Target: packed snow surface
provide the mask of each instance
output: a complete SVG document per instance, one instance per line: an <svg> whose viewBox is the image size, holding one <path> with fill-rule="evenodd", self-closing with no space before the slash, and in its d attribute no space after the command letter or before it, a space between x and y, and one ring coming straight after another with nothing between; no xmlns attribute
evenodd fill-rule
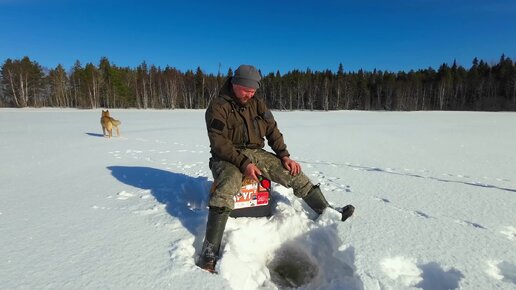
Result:
<svg viewBox="0 0 516 290"><path fill-rule="evenodd" d="M209 188L213 180L208 165L210 155L203 110L110 110L113 117L121 120L121 137L104 138L100 124L100 110L40 109L0 109L0 289L282 289L516 289L516 113L452 112L273 112L294 160L298 160L313 183L320 183L327 198L334 205L354 204L356 215L344 223L338 221L338 214L330 209L318 217L287 188L273 183L273 217L229 219L224 236L217 276L201 270L194 265L204 236Z"/></svg>

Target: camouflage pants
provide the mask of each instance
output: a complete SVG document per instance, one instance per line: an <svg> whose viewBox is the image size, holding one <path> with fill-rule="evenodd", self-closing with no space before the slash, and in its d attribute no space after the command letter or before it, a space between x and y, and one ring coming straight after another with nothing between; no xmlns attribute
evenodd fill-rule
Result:
<svg viewBox="0 0 516 290"><path fill-rule="evenodd" d="M273 154L262 149L243 149L241 152L249 158L260 170L265 177L288 188L293 188L294 194L298 197L305 197L313 186L313 185L307 176L302 172L293 177L284 167L280 159ZM215 207L225 207L230 209L234 209L234 203L233 196L239 192L242 185L243 175L236 166L229 162L211 158L210 161L210 166L214 179L215 189L212 194L210 200L209 205Z"/></svg>

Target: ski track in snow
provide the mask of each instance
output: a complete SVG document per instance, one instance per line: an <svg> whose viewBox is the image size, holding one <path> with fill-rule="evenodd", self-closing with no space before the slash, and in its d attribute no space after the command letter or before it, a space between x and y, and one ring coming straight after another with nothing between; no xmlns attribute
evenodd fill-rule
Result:
<svg viewBox="0 0 516 290"><path fill-rule="evenodd" d="M508 183L508 184L513 183L511 179L499 177L490 177L484 176L480 178L461 174L442 173L440 176L445 176L441 178L429 175L430 171L426 169L412 169L408 168L398 169L389 167L385 168L367 166L360 164L354 164L350 162L341 163L337 163L318 160L313 161L303 160L299 160L299 162L307 164L310 169L316 166L314 165L319 165L333 167L341 167L346 166L351 168L356 171L380 172L398 175L402 175L421 178L425 178L438 181L461 183L468 185L504 190L512 192L516 192L516 189L503 187L485 183L484 181ZM334 180L340 178L334 177L327 177L330 183ZM445 178L456 178L455 180L447 179Z"/></svg>
<svg viewBox="0 0 516 290"><path fill-rule="evenodd" d="M419 173L428 173L429 171L425 169L413 170L415 169L403 169L404 172L420 172L415 174L397 173L397 169L389 168L383 169L376 167L363 166L359 164L353 164L348 162L341 164L317 160L312 162L308 161L303 161L301 162L306 163L308 168L314 168L315 164L333 167L340 166L348 166L354 170L365 171L372 171L383 172L413 176L422 178L439 179L428 176L422 176ZM329 191L348 192L352 192L350 185L343 185L338 182L340 178L328 176L321 171L315 171L311 174L316 180L320 180L321 184ZM436 218L420 210L413 210L400 207L393 204L389 199L375 196L371 196L375 200L384 203L388 206L400 211L408 212L416 217L428 219ZM455 219L455 218L444 216L440 216L439 218L447 219L461 225L471 227L476 229L489 230L489 229L478 223L471 221ZM502 230L492 230L492 232L504 235L507 239L516 241L516 227L511 226L507 226ZM469 182L468 185L477 185L490 188L498 188L503 190L516 191L509 188L502 188L492 185L485 184L480 182ZM495 180L501 182L510 182L512 181L506 178L494 178L482 177L482 179L491 180ZM446 173L442 175L461 178L471 178L471 177L459 174L455 175Z"/></svg>
<svg viewBox="0 0 516 290"><path fill-rule="evenodd" d="M217 266L221 275L227 278L234 289L280 289L300 286L309 289L311 284L337 290L344 285L349 289L363 289L364 285L355 265L355 248L350 245L343 245L336 233L337 218L330 213L326 213L314 222L304 212L303 205L289 190L277 185L273 189L277 204L273 217L256 219L229 219L223 241L223 256ZM155 227L164 227L170 231L190 231L192 239L171 241L170 250L171 263L181 265L180 269L199 270L194 262L202 243L207 212L207 194L190 195L194 192L209 192L211 174L207 162L201 161L188 163L177 160L169 160L166 155L175 152L193 155L208 155L209 147L201 145L192 146L176 142L171 143L162 141L137 138L137 142L154 143L158 149L145 150L133 149L107 152L116 160L136 160L144 167L134 175L127 169L111 169L116 177L140 189L132 192L126 189L106 196L105 204L91 206L95 210L118 210L149 218ZM410 257L396 256L383 258L379 263L384 274L396 285L426 289L456 289L464 274L452 265L443 265L433 261L421 263ZM444 178L456 178L455 182L507 190L511 189L487 184L479 181L462 181L479 179L464 175L445 173L433 178L428 170L401 169L372 167L349 163L340 164L316 160L318 161L300 161L305 164L305 172L321 183L325 191L353 194L352 186L344 184L340 177L327 176L322 170L326 167L348 166L353 170L371 172L375 171L440 180ZM460 220L445 216L433 216L420 210L400 207L388 198L371 195L371 199L390 209L405 212L418 219L441 219L477 230L487 230L512 241L516 241L516 226L507 226L494 230L473 221ZM254 227L263 227L259 232L274 231L290 238L292 229L298 230L295 241L279 240L269 241L259 249L250 250L242 249L243 245L256 243L256 238L246 225L252 222ZM486 261L485 273L494 279L516 284L516 265L506 261ZM309 281L282 280L281 275L275 272L285 261L296 267L295 261L301 261L305 271L311 272ZM511 179L485 177L479 178L487 182L511 183ZM142 174L151 176L137 184L127 182ZM316 246L311 240L326 243L325 247ZM163 223L161 217L172 215L168 223ZM380 289L385 287L378 278L368 277L377 281ZM168 183L161 179L172 179Z"/></svg>

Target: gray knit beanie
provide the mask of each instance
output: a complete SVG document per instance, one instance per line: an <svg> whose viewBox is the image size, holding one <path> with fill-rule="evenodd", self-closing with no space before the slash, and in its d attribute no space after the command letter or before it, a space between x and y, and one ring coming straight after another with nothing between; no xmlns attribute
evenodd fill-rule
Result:
<svg viewBox="0 0 516 290"><path fill-rule="evenodd" d="M240 65L235 72L235 73L231 80L231 83L239 85L250 88L258 89L260 87L261 75L255 67L251 65Z"/></svg>

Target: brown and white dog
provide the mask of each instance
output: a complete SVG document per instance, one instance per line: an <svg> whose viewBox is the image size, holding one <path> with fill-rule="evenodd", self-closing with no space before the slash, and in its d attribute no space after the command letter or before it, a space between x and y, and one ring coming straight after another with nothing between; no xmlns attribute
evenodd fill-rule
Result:
<svg viewBox="0 0 516 290"><path fill-rule="evenodd" d="M117 134L118 138L120 136L120 132L118 127L121 123L120 121L115 119L111 117L110 116L109 110L104 111L103 109L100 122L102 126L103 134L104 136L109 138L112 137L112 128L115 127ZM106 129L108 133L108 135L106 135L106 134Z"/></svg>

